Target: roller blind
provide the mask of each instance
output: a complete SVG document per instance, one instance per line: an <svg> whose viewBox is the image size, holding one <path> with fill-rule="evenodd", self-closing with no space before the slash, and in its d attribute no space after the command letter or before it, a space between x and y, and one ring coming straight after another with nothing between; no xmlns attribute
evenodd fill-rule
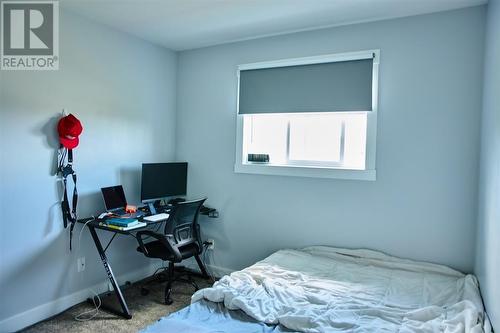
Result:
<svg viewBox="0 0 500 333"><path fill-rule="evenodd" d="M240 70L239 114L288 113L323 112L362 111L372 111L372 85L373 59L356 60L269 68Z"/></svg>

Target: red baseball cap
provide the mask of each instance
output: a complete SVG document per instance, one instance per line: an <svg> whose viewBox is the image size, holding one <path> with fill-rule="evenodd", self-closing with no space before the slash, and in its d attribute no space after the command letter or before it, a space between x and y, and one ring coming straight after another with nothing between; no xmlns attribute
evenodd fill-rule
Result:
<svg viewBox="0 0 500 333"><path fill-rule="evenodd" d="M79 142L78 136L82 133L83 129L80 121L73 115L69 114L68 116L63 117L59 120L57 128L59 135L60 142L65 148L72 149L78 146Z"/></svg>

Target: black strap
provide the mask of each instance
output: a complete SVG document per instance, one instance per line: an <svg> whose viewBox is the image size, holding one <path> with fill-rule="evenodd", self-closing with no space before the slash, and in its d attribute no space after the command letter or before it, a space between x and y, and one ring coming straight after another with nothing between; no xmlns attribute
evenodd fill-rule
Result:
<svg viewBox="0 0 500 333"><path fill-rule="evenodd" d="M70 232L70 251L72 248L72 240L73 230L76 223L77 215L76 211L77 209L78 196L77 187L77 177L75 172L74 171L72 175L74 186L72 201L71 221Z"/></svg>
<svg viewBox="0 0 500 333"><path fill-rule="evenodd" d="M73 216L76 216L76 212L78 199L77 184L77 177L75 172L73 172L72 176L74 185L72 201L72 212Z"/></svg>
<svg viewBox="0 0 500 333"><path fill-rule="evenodd" d="M67 228L68 224L68 220L70 219L69 213L69 204L66 187L67 187L67 179L65 178L63 178L63 182L64 190L63 200L61 204L64 228Z"/></svg>
<svg viewBox="0 0 500 333"><path fill-rule="evenodd" d="M64 161L66 154L62 154L61 160L59 162L59 172L63 178L63 184L64 188L63 199L61 205L64 227L67 228L70 224L70 250L72 250L72 236L74 227L76 223L77 217L77 212L78 194L76 184L77 186L77 176L72 167L73 157L72 150L68 148L67 153L68 164L64 165ZM70 211L69 201L67 191L67 178L70 174L73 180L74 186L73 194L72 199L72 206Z"/></svg>

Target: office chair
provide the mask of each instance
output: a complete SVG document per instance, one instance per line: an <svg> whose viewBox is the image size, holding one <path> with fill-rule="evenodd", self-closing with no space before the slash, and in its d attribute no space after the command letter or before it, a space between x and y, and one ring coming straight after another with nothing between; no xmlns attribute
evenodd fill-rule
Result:
<svg viewBox="0 0 500 333"><path fill-rule="evenodd" d="M190 275L187 281L179 277L175 277L174 270L174 264L194 256L204 278L208 278L208 274L204 265L199 256L202 252L203 246L200 235L200 229L197 221L200 209L206 198L199 200L182 202L175 205L169 217L165 223L164 232L163 234L148 230L137 232L136 236L139 243L138 251L143 253L146 257L153 258L157 258L169 262L167 273L167 282L164 299L167 305L172 304L171 293L172 285L174 281L181 281L191 283L198 291L198 287ZM155 240L144 244L144 237L154 238Z"/></svg>

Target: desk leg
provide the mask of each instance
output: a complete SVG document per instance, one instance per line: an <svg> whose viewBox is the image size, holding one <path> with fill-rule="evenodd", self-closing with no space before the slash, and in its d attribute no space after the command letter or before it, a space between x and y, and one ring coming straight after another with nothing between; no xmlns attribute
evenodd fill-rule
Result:
<svg viewBox="0 0 500 333"><path fill-rule="evenodd" d="M113 289L122 309L122 311L117 310L103 305L102 308L117 315L121 316L127 319L131 319L133 317L130 313L120 288L115 278L106 256L104 250L94 227L88 226L96 247L100 256L102 263L105 269L109 279L113 287Z"/></svg>

